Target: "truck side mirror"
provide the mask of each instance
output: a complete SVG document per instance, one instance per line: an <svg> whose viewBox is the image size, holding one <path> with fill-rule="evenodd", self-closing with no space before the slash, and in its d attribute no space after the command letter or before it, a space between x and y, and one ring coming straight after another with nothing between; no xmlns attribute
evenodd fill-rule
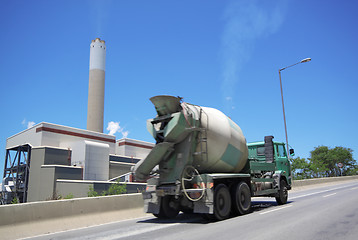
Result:
<svg viewBox="0 0 358 240"><path fill-rule="evenodd" d="M294 149L289 149L289 152L291 156L292 156L296 155L294 153Z"/></svg>

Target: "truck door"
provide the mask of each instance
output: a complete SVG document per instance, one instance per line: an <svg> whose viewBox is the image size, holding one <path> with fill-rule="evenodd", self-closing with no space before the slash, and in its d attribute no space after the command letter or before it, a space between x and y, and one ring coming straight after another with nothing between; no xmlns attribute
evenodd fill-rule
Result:
<svg viewBox="0 0 358 240"><path fill-rule="evenodd" d="M276 166L277 170L282 170L282 173L286 176L287 180L289 179L290 171L290 169L287 154L285 147L283 144L276 144L275 149L277 162L276 160Z"/></svg>

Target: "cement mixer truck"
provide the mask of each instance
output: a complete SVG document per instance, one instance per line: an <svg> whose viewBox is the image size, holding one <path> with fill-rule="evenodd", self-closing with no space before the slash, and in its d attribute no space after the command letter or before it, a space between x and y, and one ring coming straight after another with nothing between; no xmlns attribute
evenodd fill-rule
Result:
<svg viewBox="0 0 358 240"><path fill-rule="evenodd" d="M132 170L137 181L147 181L146 190L143 194L145 212L154 214L157 218L174 218L181 212L199 213L210 219L222 220L234 215L240 215L249 213L251 209L251 198L260 196L275 197L278 204L286 204L288 196L288 192L291 188L291 175L290 164L284 143L273 141L273 136L266 136L262 142L247 143L240 127L220 111L216 109L194 105L185 102L179 97L161 95L150 98L154 105L157 113L156 117L147 121L148 130L156 140L156 144L146 158L138 162Z"/></svg>

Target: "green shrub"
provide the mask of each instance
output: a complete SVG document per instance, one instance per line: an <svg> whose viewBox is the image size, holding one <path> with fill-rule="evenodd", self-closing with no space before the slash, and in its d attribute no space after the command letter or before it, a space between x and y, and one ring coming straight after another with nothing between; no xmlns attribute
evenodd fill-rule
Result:
<svg viewBox="0 0 358 240"><path fill-rule="evenodd" d="M106 195L115 195L122 194L126 193L127 189L126 188L126 184L121 185L118 180L116 183L111 184L109 188L106 193Z"/></svg>
<svg viewBox="0 0 358 240"><path fill-rule="evenodd" d="M16 196L12 199L11 204L18 204L19 202L18 198Z"/></svg>
<svg viewBox="0 0 358 240"><path fill-rule="evenodd" d="M63 198L66 199L70 199L74 198L74 195L71 193L68 194L68 195Z"/></svg>
<svg viewBox="0 0 358 240"><path fill-rule="evenodd" d="M100 195L95 191L93 186L91 186L93 185L89 186L89 191L87 195L89 196L87 197L96 197Z"/></svg>
<svg viewBox="0 0 358 240"><path fill-rule="evenodd" d="M113 195L124 194L127 192L126 185L127 184L120 184L118 180L116 183L111 184L107 191L103 191L102 193L99 193L95 191L93 186L89 186L89 191L87 195L89 196L87 197L93 197L102 196Z"/></svg>

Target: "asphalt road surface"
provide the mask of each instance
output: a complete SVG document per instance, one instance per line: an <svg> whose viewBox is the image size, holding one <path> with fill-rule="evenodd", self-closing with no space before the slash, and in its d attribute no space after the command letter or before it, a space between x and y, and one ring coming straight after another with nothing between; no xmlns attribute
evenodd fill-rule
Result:
<svg viewBox="0 0 358 240"><path fill-rule="evenodd" d="M257 239L264 240L273 239L277 240L312 239L348 239L354 240L358 239L358 181L335 185L297 191L289 193L289 202L285 205L278 206L273 198L253 198L253 212L244 216L234 217L224 221L214 222L209 222L196 215L180 214L177 218L170 220L159 220L154 217L146 217L107 224L34 237L28 239L152 239L164 239L169 240L186 239L217 239L221 240L234 239L252 240Z"/></svg>

